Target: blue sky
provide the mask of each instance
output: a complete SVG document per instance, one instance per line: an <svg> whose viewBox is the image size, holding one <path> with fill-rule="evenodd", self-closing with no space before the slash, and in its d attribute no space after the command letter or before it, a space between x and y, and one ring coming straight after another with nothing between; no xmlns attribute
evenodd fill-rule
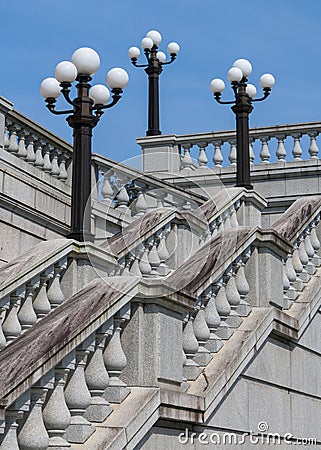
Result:
<svg viewBox="0 0 321 450"><path fill-rule="evenodd" d="M169 41L177 41L182 47L175 63L165 68L160 80L161 126L162 133L191 133L235 128L234 116L228 107L215 104L209 89L209 81L217 76L226 80L226 73L233 61L240 57L249 59L253 65L252 83L257 84L261 74L267 72L274 74L277 82L270 98L256 106L251 116L250 126L260 126L321 120L321 2L317 0L278 0L230 0L225 2L213 0L161 0L157 2L141 0L119 0L115 1L97 0L57 0L53 1L31 0L26 2L2 0L0 6L1 21L0 34L2 64L0 73L1 87L0 94L13 102L16 109L71 142L71 130L62 116L53 116L47 111L39 91L40 82L47 76L52 76L55 65L62 60L69 59L74 50L82 46L93 47L101 56L101 67L94 78L94 83L104 83L107 71L116 65L125 68L130 75L130 82L119 104L104 114L100 123L94 131L93 150L120 161L141 154L134 138L145 135L147 124L147 77L143 70L132 67L126 53L129 47L140 43L146 32L154 28L163 34L163 44L159 46L165 51ZM231 95L229 87L224 94L224 99Z"/></svg>

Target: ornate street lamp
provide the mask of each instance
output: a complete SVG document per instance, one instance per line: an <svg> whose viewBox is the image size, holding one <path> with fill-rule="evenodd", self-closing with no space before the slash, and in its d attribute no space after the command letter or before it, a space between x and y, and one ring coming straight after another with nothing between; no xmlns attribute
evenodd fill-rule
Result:
<svg viewBox="0 0 321 450"><path fill-rule="evenodd" d="M252 103L265 100L270 95L271 89L275 83L274 77L270 74L263 74L260 79L260 84L263 89L264 95L258 99L253 99L257 92L256 87L252 84L247 83L248 78L252 71L252 65L247 59L237 59L229 70L227 75L234 93L235 101L221 101L221 94L225 88L225 84L223 80L219 79L213 79L210 84L210 88L214 95L215 100L221 104L234 104L231 108L236 116L237 159L237 179L236 186L244 187L248 189L253 189L250 180L249 134L249 115L253 109Z"/></svg>
<svg viewBox="0 0 321 450"><path fill-rule="evenodd" d="M168 44L167 50L170 56L170 60L166 61L167 57L165 53L161 51L158 51L158 47L161 42L162 38L161 34L155 30L150 30L142 40L141 45L144 51L147 62L147 64L137 64L137 60L140 55L140 51L138 47L131 47L128 52L128 56L130 57L132 64L136 67L144 67L149 79L148 108L148 129L146 133L147 136L153 136L161 134L159 122L159 76L162 72L163 66L173 63L180 49L179 45L175 41Z"/></svg>
<svg viewBox="0 0 321 450"><path fill-rule="evenodd" d="M120 68L113 68L107 73L106 81L112 92L112 100L109 104L110 92L106 86L99 84L91 86L92 75L96 73L100 66L100 57L92 48L83 47L74 52L70 61L62 61L55 67L55 78L47 78L42 81L40 88L41 93L45 99L47 108L55 115L68 114L67 122L73 129L73 155L71 209L71 231L68 237L81 241L93 241L94 236L91 232L91 149L92 130L97 124L105 109L110 108L116 104L121 97L122 91L128 84L128 75L126 71ZM57 99L62 92L65 99L72 109L56 111L55 104ZM70 88L75 80L76 82L77 95L73 100L70 96Z"/></svg>

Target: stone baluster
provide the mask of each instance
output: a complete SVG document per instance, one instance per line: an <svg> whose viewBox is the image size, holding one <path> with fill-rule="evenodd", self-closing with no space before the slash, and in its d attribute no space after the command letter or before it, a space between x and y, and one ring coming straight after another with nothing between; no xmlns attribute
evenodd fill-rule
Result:
<svg viewBox="0 0 321 450"><path fill-rule="evenodd" d="M52 154L52 159L51 166L52 164L51 172L51 176L55 177L53 178L58 178L60 171L58 161L59 152L58 149L53 149Z"/></svg>
<svg viewBox="0 0 321 450"><path fill-rule="evenodd" d="M22 301L18 314L18 319L21 325L23 331L28 329L32 327L37 320L37 316L34 310L33 304L33 300L34 294L36 290L40 283L35 283L26 286L26 293L25 297Z"/></svg>
<svg viewBox="0 0 321 450"><path fill-rule="evenodd" d="M293 288L287 276L286 267L286 262L284 259L283 264L283 291L284 301L284 305L283 309L289 309L293 303L293 301L288 294L290 293L290 289Z"/></svg>
<svg viewBox="0 0 321 450"><path fill-rule="evenodd" d="M308 259L308 262L305 267L307 271L310 275L313 275L316 271L316 269L312 261L315 254L315 251L311 243L311 226L305 230L304 237L304 241L305 251L307 255Z"/></svg>
<svg viewBox="0 0 321 450"><path fill-rule="evenodd" d="M234 139L227 142L230 144L230 150L228 158L230 162L231 165L235 166L237 162L237 155L236 140Z"/></svg>
<svg viewBox="0 0 321 450"><path fill-rule="evenodd" d="M33 307L38 319L38 320L42 318L48 314L51 310L51 305L48 299L47 292L47 286L51 273L47 271L40 275L40 282L39 289L36 295L33 303Z"/></svg>
<svg viewBox="0 0 321 450"><path fill-rule="evenodd" d="M7 307L8 309L8 305L0 307L0 349L1 349L6 346L6 339L4 335L2 327L3 327L3 322L5 318Z"/></svg>
<svg viewBox="0 0 321 450"><path fill-rule="evenodd" d="M212 238L218 233L218 225L216 220L213 220L210 224L209 228Z"/></svg>
<svg viewBox="0 0 321 450"><path fill-rule="evenodd" d="M308 159L318 159L319 149L316 142L316 137L317 137L319 133L315 131L311 131L313 132L309 132L308 135L310 138L310 145L308 151L310 155L310 158Z"/></svg>
<svg viewBox="0 0 321 450"><path fill-rule="evenodd" d="M221 151L222 141L214 141L213 143L214 149L214 153L213 160L214 166L218 167L222 167L222 164L224 159Z"/></svg>
<svg viewBox="0 0 321 450"><path fill-rule="evenodd" d="M231 227L235 228L239 226L239 225L236 212L235 205L232 205L230 209L230 219Z"/></svg>
<svg viewBox="0 0 321 450"><path fill-rule="evenodd" d="M198 348L197 352L194 357L194 361L201 367L206 367L212 358L212 357L209 351L206 347L206 343L207 343L210 337L210 331L207 325L205 317L205 307L204 302L206 297L204 296L200 298L199 303L196 307L196 311L195 318L193 324L194 334L198 342Z"/></svg>
<svg viewBox="0 0 321 450"><path fill-rule="evenodd" d="M25 143L26 135L27 137L29 133L27 130L23 129L20 129L18 133L18 149L17 156L21 158L26 158L27 154L27 152Z"/></svg>
<svg viewBox="0 0 321 450"><path fill-rule="evenodd" d="M262 144L262 145L260 153L261 164L269 164L270 162L270 153L268 145L268 142L270 138L269 136L263 136L259 138L261 139L260 140Z"/></svg>
<svg viewBox="0 0 321 450"><path fill-rule="evenodd" d="M103 355L106 368L110 377L109 384L106 388L103 397L106 401L113 403L120 403L130 394L130 390L124 382L120 378L121 374L127 363L127 359L122 347L121 340L121 324L130 318L130 305L128 304L114 316L114 326L113 333L107 344L106 348Z"/></svg>
<svg viewBox="0 0 321 450"><path fill-rule="evenodd" d="M129 276L130 274L130 268L132 263L132 259L131 259L129 254L126 255L118 261L119 262L122 268L121 275L124 276Z"/></svg>
<svg viewBox="0 0 321 450"><path fill-rule="evenodd" d="M229 302L227 300L225 289L226 287L224 278L223 278L217 282L215 289L218 289L215 300L216 304L216 308L221 320L219 327L216 332L216 333L221 339L225 340L229 339L233 332L232 328L225 322L230 313L231 309Z"/></svg>
<svg viewBox="0 0 321 450"><path fill-rule="evenodd" d="M155 233L152 237L148 238L147 244L149 247L148 259L152 270L151 271L150 275L154 276L158 276L158 269L160 265L160 260L157 249L158 240L157 239L157 234Z"/></svg>
<svg viewBox="0 0 321 450"><path fill-rule="evenodd" d="M293 283L293 287L297 290L296 291L300 292L303 290L304 286L303 279L302 281L300 277L304 270L299 256L299 244L296 240L293 246L292 262L294 270L296 274L296 279Z"/></svg>
<svg viewBox="0 0 321 450"><path fill-rule="evenodd" d="M18 310L20 306L21 302L25 295L24 287L16 291L10 295L10 305L8 310L4 321L2 325L2 329L6 339L6 342L9 343L16 339L20 335L22 330L21 325L18 318Z"/></svg>
<svg viewBox="0 0 321 450"><path fill-rule="evenodd" d="M230 213L229 209L225 211L222 216L223 222L223 229L226 230L230 229L231 228Z"/></svg>
<svg viewBox="0 0 321 450"><path fill-rule="evenodd" d="M129 202L130 200L125 186L122 186L117 195L116 194L116 198L118 202L118 208L121 210L127 211Z"/></svg>
<svg viewBox="0 0 321 450"><path fill-rule="evenodd" d="M101 193L103 200L101 201L107 204L111 204L114 198L115 194L113 189L112 188L109 178L109 171L105 171L103 175L103 181L102 186Z"/></svg>
<svg viewBox="0 0 321 450"><path fill-rule="evenodd" d="M143 191L139 192L139 193L135 203L136 216L141 216L145 214L148 208L148 206L146 200L145 195Z"/></svg>
<svg viewBox="0 0 321 450"><path fill-rule="evenodd" d="M58 179L64 182L65 181L68 179L68 174L66 168L66 163L67 157L66 153L62 152L60 152L59 163L59 172Z"/></svg>
<svg viewBox="0 0 321 450"><path fill-rule="evenodd" d="M47 391L47 389L42 387L31 387L30 404L30 409L26 416L26 420L21 427L18 436L18 441L20 450L47 450L49 443L49 437L44 424L42 410Z"/></svg>
<svg viewBox="0 0 321 450"><path fill-rule="evenodd" d="M52 309L60 305L65 301L65 297L61 289L60 285L60 281L62 273L67 267L67 260L65 257L63 260L59 261L59 263L55 265L54 270L53 276L47 291L47 297Z"/></svg>
<svg viewBox="0 0 321 450"><path fill-rule="evenodd" d="M226 285L225 293L228 302L231 308L231 311L229 315L226 320L226 323L233 328L236 328L240 326L242 322L242 320L237 311L237 307L239 306L241 298L236 285L236 272L238 268L236 264L232 265L226 271L225 279Z"/></svg>
<svg viewBox="0 0 321 450"><path fill-rule="evenodd" d="M208 338L205 346L211 353L219 351L223 345L222 340L216 335L216 331L220 324L221 320L216 308L215 301L215 293L212 286L211 286L207 295L207 304L205 308L205 319L210 332L209 340Z"/></svg>
<svg viewBox="0 0 321 450"><path fill-rule="evenodd" d="M194 360L194 355L198 352L199 345L194 333L193 322L194 319L192 314L190 312L188 320L183 331L183 349L186 356L186 362L183 368L183 376L188 380L194 380L198 377L201 372L201 368L199 366Z"/></svg>
<svg viewBox="0 0 321 450"><path fill-rule="evenodd" d="M160 264L158 268L158 274L164 276L169 275L167 274L171 271L170 270L166 263L170 256L167 248L166 241L167 237L169 234L171 230L171 225L170 223L165 225L165 226L161 231L159 235L159 240L157 249L160 262Z"/></svg>
<svg viewBox="0 0 321 450"><path fill-rule="evenodd" d="M218 216L220 217L217 217L216 221L217 227L217 232L221 232L222 231L224 227L223 226L223 222L222 215Z"/></svg>
<svg viewBox="0 0 321 450"><path fill-rule="evenodd" d="M139 267L140 271L143 276L149 276L152 270L148 257L148 249L143 243L138 247L139 255Z"/></svg>
<svg viewBox="0 0 321 450"><path fill-rule="evenodd" d="M129 268L130 275L142 277L142 274L139 267L139 252L138 248L135 249L130 252L129 257L131 261L130 270Z"/></svg>
<svg viewBox="0 0 321 450"><path fill-rule="evenodd" d="M167 192L161 189L153 189L153 191L152 191L155 196L157 203L156 208L163 208L165 204L165 199L167 196Z"/></svg>
<svg viewBox="0 0 321 450"><path fill-rule="evenodd" d="M18 411L14 411L6 410L5 415L5 426L4 435L0 446L0 450L20 450L18 443L17 431L19 426L18 421L21 417L21 413Z"/></svg>
<svg viewBox="0 0 321 450"><path fill-rule="evenodd" d="M43 410L43 420L49 436L49 443L48 448L58 449L69 448L72 446L65 440L63 436L67 428L70 424L71 419L71 415L65 400L64 392L64 388L69 369L60 365L55 370L55 377L54 386L50 394L47 395L48 399Z"/></svg>
<svg viewBox="0 0 321 450"><path fill-rule="evenodd" d="M287 153L284 145L284 141L286 137L285 134L279 134L281 135L277 135L276 138L278 142L277 150L276 151L276 155L279 161L285 162L286 155Z"/></svg>
<svg viewBox="0 0 321 450"><path fill-rule="evenodd" d="M303 233L298 239L298 255L302 265L302 271L299 275L299 278L304 282L308 282L311 278L309 274L306 269L306 267L309 262L309 258L306 251L305 244L304 240L305 240Z"/></svg>
<svg viewBox="0 0 321 450"><path fill-rule="evenodd" d="M250 137L249 140L249 150L250 164L252 165L254 164L255 156L253 148L253 145L254 139Z"/></svg>
<svg viewBox="0 0 321 450"><path fill-rule="evenodd" d="M44 165L43 148L46 144L46 141L42 139L39 139L36 143L36 152L35 154L36 158L34 164L37 167L42 168Z"/></svg>
<svg viewBox="0 0 321 450"><path fill-rule="evenodd" d="M8 151L9 151L10 142L9 137L9 129L8 129L11 123L10 121L6 120L6 124L4 132L4 149Z"/></svg>
<svg viewBox="0 0 321 450"><path fill-rule="evenodd" d="M315 265L313 266L319 267L321 264L321 257L316 254L320 248L321 245L316 232L316 227L319 220L317 218L311 222L311 228L310 241L312 246L315 251L315 254L311 262Z"/></svg>
<svg viewBox="0 0 321 450"><path fill-rule="evenodd" d="M295 289L295 284L297 284L297 275L293 265L293 255L289 254L285 262L285 270L286 276L290 284L290 286L287 290L286 295L287 299L293 301L297 298L298 294L296 287Z"/></svg>
<svg viewBox="0 0 321 450"><path fill-rule="evenodd" d="M199 168L206 168L208 163L208 159L206 153L207 142L201 142L197 144L199 148L199 155L198 160Z"/></svg>
<svg viewBox="0 0 321 450"><path fill-rule="evenodd" d="M86 419L92 422L102 422L110 415L113 410L108 401L103 398L105 390L109 384L109 376L104 363L103 351L105 346L105 341L107 336L112 333L112 327L109 326L113 321L108 321L96 334L94 350L91 355L85 371L85 377L87 385L91 395L91 401L90 405L87 409L85 416Z"/></svg>
<svg viewBox="0 0 321 450"><path fill-rule="evenodd" d="M290 136L292 136L294 140L293 150L292 148L292 153L294 160L300 161L302 160L301 155L302 157L302 149L300 143L301 133L294 133Z"/></svg>
<svg viewBox="0 0 321 450"><path fill-rule="evenodd" d="M251 250L249 249L237 260L238 268L236 273L236 277L235 281L236 283L236 287L240 296L240 302L236 308L237 313L242 317L247 317L251 311L251 307L246 301L245 299L248 294L250 290L250 287L246 277L245 270L245 265L249 258L251 254Z"/></svg>
<svg viewBox="0 0 321 450"><path fill-rule="evenodd" d="M27 148L26 150L27 152L25 160L30 163L33 164L35 164L36 158L35 148L35 144L34 144L38 137L33 134L30 134L27 139Z"/></svg>
<svg viewBox="0 0 321 450"><path fill-rule="evenodd" d="M194 169L195 167L193 163L193 161L190 154L190 150L192 146L191 144L185 143L181 145L183 146L184 154L182 157L181 162L182 170L185 169L190 169L190 168Z"/></svg>
<svg viewBox="0 0 321 450"><path fill-rule="evenodd" d="M71 373L65 389L65 400L71 414L70 423L65 432L63 437L69 442L83 444L96 429L91 424L84 416L91 402L91 395L86 383L85 376L85 368L88 351L86 348L86 343L84 343L76 349L75 369Z"/></svg>
<svg viewBox="0 0 321 450"><path fill-rule="evenodd" d="M52 165L51 158L50 156L54 149L53 145L49 144L46 144L44 148L44 154L43 159L44 163L42 167L42 170L47 173L51 173L52 171L53 166Z"/></svg>
<svg viewBox="0 0 321 450"><path fill-rule="evenodd" d="M9 131L9 145L7 150L12 153L18 153L19 149L18 143L17 140L17 133L20 129L19 125L13 124L8 127Z"/></svg>

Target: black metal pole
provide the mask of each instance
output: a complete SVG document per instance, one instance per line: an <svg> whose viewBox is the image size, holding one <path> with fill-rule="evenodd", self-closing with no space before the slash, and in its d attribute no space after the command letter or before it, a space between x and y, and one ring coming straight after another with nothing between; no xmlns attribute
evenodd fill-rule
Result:
<svg viewBox="0 0 321 450"><path fill-rule="evenodd" d="M250 180L250 167L249 144L249 115L253 109L253 107L250 102L250 98L246 92L246 86L245 82L241 82L236 92L236 104L231 108L236 116L236 127L237 149L237 178L236 187L244 187L248 189L253 189Z"/></svg>
<svg viewBox="0 0 321 450"><path fill-rule="evenodd" d="M80 75L78 78L77 90L78 88L78 95L74 102L74 114L70 115L67 119L68 124L73 128L73 155L72 178L71 211L71 231L68 237L82 242L94 240L94 236L91 231L91 148L92 130L97 124L99 119L91 114L92 101L88 95L90 77Z"/></svg>
<svg viewBox="0 0 321 450"><path fill-rule="evenodd" d="M157 46L153 46L150 53L148 67L144 70L148 74L149 80L148 105L148 129L146 133L147 136L153 136L161 134L160 128L159 109L159 76L162 72L162 68L156 56L157 50Z"/></svg>

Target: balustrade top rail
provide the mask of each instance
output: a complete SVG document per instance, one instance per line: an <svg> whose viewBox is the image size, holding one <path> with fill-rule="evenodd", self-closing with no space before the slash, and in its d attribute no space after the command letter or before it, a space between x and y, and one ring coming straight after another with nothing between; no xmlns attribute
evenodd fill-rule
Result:
<svg viewBox="0 0 321 450"><path fill-rule="evenodd" d="M196 145L202 143L211 143L217 141L227 141L231 139L236 139L236 134L235 130L222 130L220 131L202 132L198 133L184 134L176 135L178 134L173 134L145 137L140 137L136 139L137 143L143 147L151 145L151 142L157 144L163 144L167 142L170 142L174 144L182 144L180 145L189 144ZM310 131L320 133L321 131L321 122L304 122L306 123L287 124L268 126L250 128L249 133L252 138L258 138L264 136L273 136L285 134L298 133L304 134Z"/></svg>

